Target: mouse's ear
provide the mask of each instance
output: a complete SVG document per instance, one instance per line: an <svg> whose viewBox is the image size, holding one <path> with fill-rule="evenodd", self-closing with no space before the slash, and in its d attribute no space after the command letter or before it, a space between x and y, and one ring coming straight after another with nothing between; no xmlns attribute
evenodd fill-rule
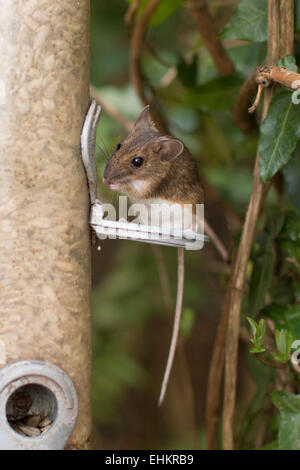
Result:
<svg viewBox="0 0 300 470"><path fill-rule="evenodd" d="M133 127L133 130L140 129L145 129L150 128L156 130L157 130L154 123L152 122L151 117L150 111L150 107L148 104L142 111L136 120Z"/></svg>
<svg viewBox="0 0 300 470"><path fill-rule="evenodd" d="M184 146L182 142L177 139L165 136L160 138L158 144L155 146L154 151L158 154L162 161L170 161L176 158L181 155L184 150Z"/></svg>

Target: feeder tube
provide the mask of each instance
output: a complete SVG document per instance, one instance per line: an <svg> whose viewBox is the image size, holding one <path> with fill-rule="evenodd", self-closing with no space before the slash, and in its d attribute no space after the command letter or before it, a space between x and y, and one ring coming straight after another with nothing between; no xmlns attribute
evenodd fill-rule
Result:
<svg viewBox="0 0 300 470"><path fill-rule="evenodd" d="M90 326L90 237L88 225L89 203L86 178L80 154L80 134L89 103L89 0L0 0L0 203L0 366L27 359L37 359L53 363L65 371L72 380L78 394L79 406L78 420L68 444L69 448L86 449L91 429L90 396L91 341Z"/></svg>

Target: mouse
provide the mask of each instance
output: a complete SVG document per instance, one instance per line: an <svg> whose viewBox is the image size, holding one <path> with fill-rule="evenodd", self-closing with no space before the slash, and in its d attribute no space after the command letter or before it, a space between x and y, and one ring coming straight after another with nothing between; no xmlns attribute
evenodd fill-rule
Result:
<svg viewBox="0 0 300 470"><path fill-rule="evenodd" d="M173 229L183 228L189 230L198 231L200 224L196 208L198 204L204 204L205 197L203 187L200 181L197 164L189 151L180 139L172 136L162 134L151 119L150 106L148 105L140 113L127 137L115 147L106 164L103 174L103 183L110 189L127 196L132 204L137 204L141 210L137 218L138 223L149 225L157 225ZM180 326L182 308L184 284L184 248L178 248L178 267L177 294L172 336L158 403L160 407L164 399L174 359ZM170 222L170 217L161 216L162 213L172 214ZM174 209L185 209L179 211Z"/></svg>

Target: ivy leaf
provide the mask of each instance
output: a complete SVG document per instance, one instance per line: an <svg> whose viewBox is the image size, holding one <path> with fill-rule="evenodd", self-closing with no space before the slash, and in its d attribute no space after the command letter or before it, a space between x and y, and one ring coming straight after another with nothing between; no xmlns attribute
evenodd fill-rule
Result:
<svg viewBox="0 0 300 470"><path fill-rule="evenodd" d="M292 93L287 90L279 90L272 101L270 106L268 115L261 125L260 130L259 146L260 158L260 175L263 182L265 182L269 179L282 167L291 159L297 143L299 129L300 107L292 102Z"/></svg>
<svg viewBox="0 0 300 470"><path fill-rule="evenodd" d="M221 38L228 39L242 39L257 42L262 42L267 41L268 19L267 12L268 4L268 0L241 0L238 5L231 19L224 29L220 36ZM295 31L300 31L300 0L295 0Z"/></svg>
<svg viewBox="0 0 300 470"><path fill-rule="evenodd" d="M267 17L268 5L268 0L241 0L238 5L230 21L225 27L221 34L220 38L246 40L256 42L263 42L267 40L267 28L268 21Z"/></svg>
<svg viewBox="0 0 300 470"><path fill-rule="evenodd" d="M279 423L279 427L278 446L279 450L300 450L300 395L295 395L285 391L274 391L272 394L272 400L275 406L280 410Z"/></svg>

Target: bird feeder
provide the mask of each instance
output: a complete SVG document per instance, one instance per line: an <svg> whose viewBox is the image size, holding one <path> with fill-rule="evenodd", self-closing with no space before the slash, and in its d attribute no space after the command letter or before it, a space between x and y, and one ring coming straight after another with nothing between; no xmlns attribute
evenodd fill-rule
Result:
<svg viewBox="0 0 300 470"><path fill-rule="evenodd" d="M88 217L89 204L85 173L81 160L80 139L83 122L89 106L89 61L90 9L88 0L0 0L0 57L1 61L0 84L0 317L0 448L31 449L62 448L87 449L91 431L90 384L91 380L90 263L91 256ZM33 426L33 421L40 419L40 424Z"/></svg>

